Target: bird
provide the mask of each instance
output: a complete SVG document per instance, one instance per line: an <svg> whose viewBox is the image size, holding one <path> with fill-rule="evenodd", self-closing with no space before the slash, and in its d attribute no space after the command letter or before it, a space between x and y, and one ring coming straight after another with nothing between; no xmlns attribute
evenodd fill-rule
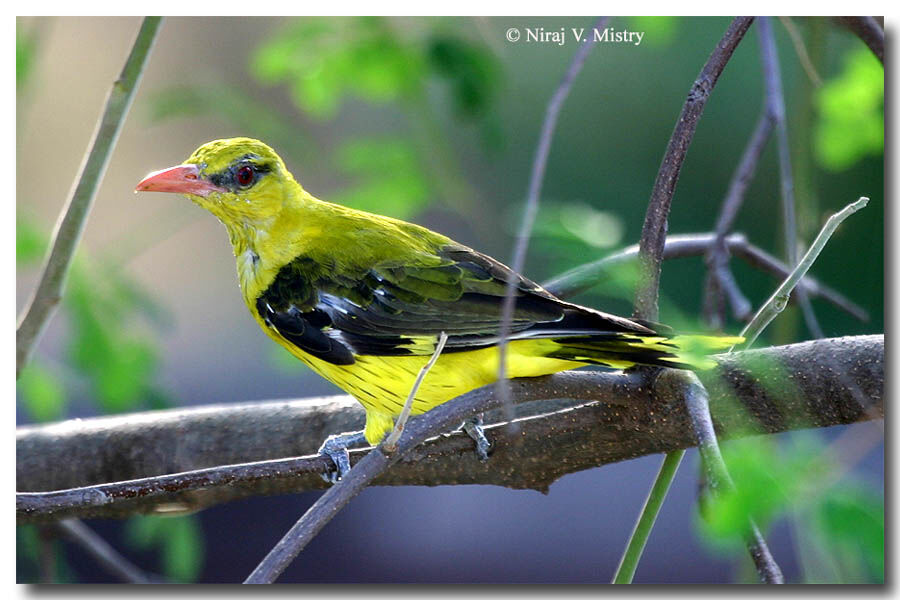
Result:
<svg viewBox="0 0 900 600"><path fill-rule="evenodd" d="M317 373L354 397L366 410L365 430L329 436L320 450L337 465L325 478L333 482L343 478L350 468L347 447L365 442L375 447L391 431L421 368L433 357L440 337L446 338L444 347L413 398L411 414L418 415L469 391L498 380L501 309L508 286L512 286L515 300L507 340L507 377L538 377L590 364L622 370L637 365L697 369L710 368L716 364L706 355L742 341L738 336L676 335L663 325L614 315L565 301L495 259L422 226L320 200L299 184L276 151L257 139L239 137L205 142L181 164L151 173L137 184L135 192L169 192L183 195L219 219L227 231L236 261L239 286L246 306L264 333ZM476 441L479 458L486 459L490 446L477 420L464 427Z"/></svg>

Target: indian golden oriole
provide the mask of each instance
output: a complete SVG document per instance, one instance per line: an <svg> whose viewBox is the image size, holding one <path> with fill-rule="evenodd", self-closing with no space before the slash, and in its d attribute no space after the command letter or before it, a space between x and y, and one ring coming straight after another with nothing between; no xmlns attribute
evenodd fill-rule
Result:
<svg viewBox="0 0 900 600"><path fill-rule="evenodd" d="M497 379L499 320L507 284L515 285L515 308L511 319L507 361L509 378L539 376L590 364L622 369L638 364L686 368L706 368L715 363L703 355L741 341L735 337L673 335L660 326L619 317L562 300L496 260L424 227L322 201L309 194L293 177L280 157L266 144L246 137L212 141L199 147L183 164L149 174L135 190L181 193L217 217L225 225L236 257L240 288L247 307L264 332L309 367L356 398L366 410L365 440L375 446L392 427L422 366L431 358L442 331L448 335L445 348L419 389L412 403L412 414L420 414L444 402ZM338 478L347 471L346 444L363 440L357 433L322 447L338 464ZM466 430L479 441L479 455L486 457L487 443L480 431Z"/></svg>

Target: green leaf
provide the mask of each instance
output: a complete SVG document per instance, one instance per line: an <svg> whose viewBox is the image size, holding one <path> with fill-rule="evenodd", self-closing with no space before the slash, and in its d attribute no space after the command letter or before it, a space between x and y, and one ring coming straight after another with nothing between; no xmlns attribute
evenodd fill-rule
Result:
<svg viewBox="0 0 900 600"><path fill-rule="evenodd" d="M112 345L116 350L107 356L102 369L95 371L95 384L99 402L104 411L110 413L118 413L134 409L139 405L147 385L156 366L155 354L148 344L140 341L123 339Z"/></svg>
<svg viewBox="0 0 900 600"><path fill-rule="evenodd" d="M56 421L64 417L67 404L67 400L64 388L55 375L36 361L31 361L21 373L17 382L17 389L21 394L24 406L31 420L38 422Z"/></svg>
<svg viewBox="0 0 900 600"><path fill-rule="evenodd" d="M145 403L157 365L157 353L151 341L134 334L134 327L122 327L139 313L140 305L132 301L133 288L122 282L109 269L104 269L105 278L89 273L83 261L76 261L71 274L69 288L64 301L64 306L70 318L71 337L68 343L68 357L92 382L96 401L104 412L117 413L136 409Z"/></svg>
<svg viewBox="0 0 900 600"><path fill-rule="evenodd" d="M293 22L257 50L251 62L251 70L260 82L268 84L288 84L295 105L311 116L321 119L330 119L335 117L345 97L352 96L375 103L384 103L420 93L422 89L423 58L414 46L403 42L390 27L386 18L360 17L334 20L306 19Z"/></svg>
<svg viewBox="0 0 900 600"><path fill-rule="evenodd" d="M360 184L333 195L333 200L338 203L364 210L403 219L410 217L427 206L429 198L429 188L416 152L412 145L401 139L357 139L342 145L337 152L337 162L344 171L361 179Z"/></svg>
<svg viewBox="0 0 900 600"><path fill-rule="evenodd" d="M498 91L501 70L493 54L486 48L459 37L444 34L440 34L429 40L428 58L435 72L446 79L451 87L453 103L456 112L465 117L473 117L482 115L491 107Z"/></svg>
<svg viewBox="0 0 900 600"><path fill-rule="evenodd" d="M878 156L883 153L884 141L884 72L881 64L867 48L860 48L847 54L842 70L837 77L828 81L818 90L816 99L820 116L815 129L815 152L818 162L827 169L838 171L848 168L866 156Z"/></svg>
<svg viewBox="0 0 900 600"><path fill-rule="evenodd" d="M170 516L146 515L130 519L126 525L125 538L137 547L145 550L156 549L160 552L163 572L169 579L178 582L193 582L202 570L205 552L201 527L196 515Z"/></svg>
<svg viewBox="0 0 900 600"><path fill-rule="evenodd" d="M697 524L706 541L716 547L735 550L743 547L746 536L749 532L748 516L752 516L763 532L795 499L803 482L822 474L823 466L816 457L819 452L816 447L806 444L787 450L779 450L774 440L764 437L734 439L723 445L722 454L735 485L732 490L720 490L705 499L702 518Z"/></svg>
<svg viewBox="0 0 900 600"><path fill-rule="evenodd" d="M872 582L884 583L884 499L868 491L858 485L845 485L835 489L819 502L816 513L816 521L836 559L836 563L842 566L844 581Z"/></svg>
<svg viewBox="0 0 900 600"><path fill-rule="evenodd" d="M642 45L645 44L653 46L666 46L675 39L678 33L679 25L678 18L670 16L636 16L628 18L629 30L637 32L643 32Z"/></svg>
<svg viewBox="0 0 900 600"><path fill-rule="evenodd" d="M562 204L558 215L559 221L563 228L580 240L596 248L612 248L621 244L624 236L624 225L618 216L608 211L598 210L583 202Z"/></svg>
<svg viewBox="0 0 900 600"><path fill-rule="evenodd" d="M23 266L31 264L41 259L47 247L48 241L48 237L41 232L31 221L21 216L17 216L16 225L16 262L18 266Z"/></svg>
<svg viewBox="0 0 900 600"><path fill-rule="evenodd" d="M16 86L18 91L25 84L32 70L36 53L36 41L34 36L21 33L17 23L16 34Z"/></svg>

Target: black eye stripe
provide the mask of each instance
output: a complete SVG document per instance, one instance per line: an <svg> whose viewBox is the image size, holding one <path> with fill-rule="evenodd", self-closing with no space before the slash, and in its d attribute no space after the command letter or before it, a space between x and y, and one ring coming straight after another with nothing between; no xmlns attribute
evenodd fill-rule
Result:
<svg viewBox="0 0 900 600"><path fill-rule="evenodd" d="M208 175L209 181L215 185L221 187L237 192L246 190L253 186L264 175L272 171L272 167L266 163L258 163L247 159L258 158L254 155L243 156L222 172ZM249 167L251 171L252 176L249 180L242 174L242 170Z"/></svg>

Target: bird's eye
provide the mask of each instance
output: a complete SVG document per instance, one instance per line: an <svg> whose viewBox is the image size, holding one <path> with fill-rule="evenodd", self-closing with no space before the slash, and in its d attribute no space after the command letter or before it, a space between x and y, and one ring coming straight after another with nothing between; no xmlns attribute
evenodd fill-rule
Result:
<svg viewBox="0 0 900 600"><path fill-rule="evenodd" d="M251 166L243 166L238 169L235 175L236 180L239 185L243 187L247 187L253 182L254 176L254 172Z"/></svg>

